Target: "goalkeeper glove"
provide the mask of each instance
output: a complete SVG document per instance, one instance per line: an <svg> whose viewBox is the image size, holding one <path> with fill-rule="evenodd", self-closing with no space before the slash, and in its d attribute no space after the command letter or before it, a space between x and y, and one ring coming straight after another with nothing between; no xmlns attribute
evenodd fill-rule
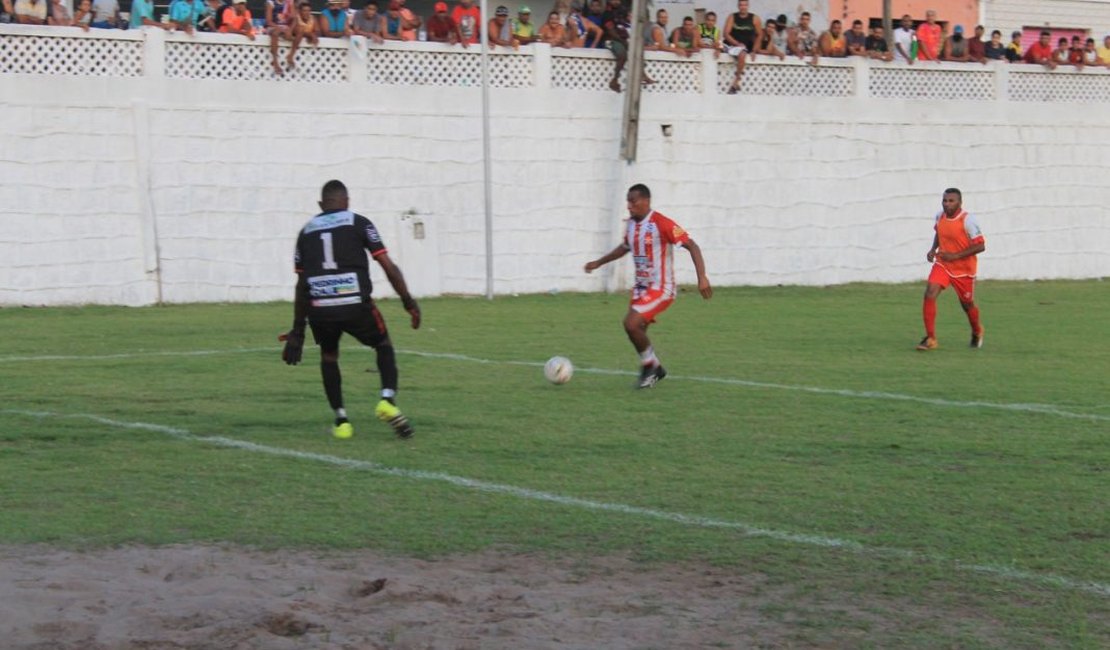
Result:
<svg viewBox="0 0 1110 650"><path fill-rule="evenodd" d="M282 352L282 360L288 365L297 365L302 360L304 341L304 334L303 330L292 329L288 332L279 336L277 340L285 342Z"/></svg>

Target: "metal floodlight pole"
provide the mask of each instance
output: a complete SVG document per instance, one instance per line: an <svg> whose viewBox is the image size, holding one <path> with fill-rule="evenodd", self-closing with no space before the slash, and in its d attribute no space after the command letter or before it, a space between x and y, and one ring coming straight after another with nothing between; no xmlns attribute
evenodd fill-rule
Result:
<svg viewBox="0 0 1110 650"><path fill-rule="evenodd" d="M485 253L485 266L486 280L485 295L488 300L492 300L494 295L492 186L492 171L490 135L489 61L489 52L487 31L489 14L487 0L480 0L480 15L478 29L480 44L481 93L483 166Z"/></svg>
<svg viewBox="0 0 1110 650"><path fill-rule="evenodd" d="M892 21L892 0L883 0L882 11L882 24L888 52L894 53Z"/></svg>

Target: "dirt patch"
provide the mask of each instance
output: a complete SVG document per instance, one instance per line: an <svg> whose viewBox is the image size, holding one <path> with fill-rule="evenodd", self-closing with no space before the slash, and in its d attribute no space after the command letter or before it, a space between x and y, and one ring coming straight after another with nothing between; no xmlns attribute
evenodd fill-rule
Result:
<svg viewBox="0 0 1110 650"><path fill-rule="evenodd" d="M841 602L829 625L812 637L800 632L795 614L799 607L817 614L830 603L800 603L796 589L768 584L764 576L711 567L649 567L621 558L559 563L533 556L478 555L430 561L360 552L258 551L218 547L175 546L156 548L134 547L77 553L41 547L0 546L0 632L3 648L67 650L228 649L240 650L416 648L483 649L852 647L884 630L884 611L906 610L894 603L857 603L847 610ZM921 612L918 621L943 614Z"/></svg>

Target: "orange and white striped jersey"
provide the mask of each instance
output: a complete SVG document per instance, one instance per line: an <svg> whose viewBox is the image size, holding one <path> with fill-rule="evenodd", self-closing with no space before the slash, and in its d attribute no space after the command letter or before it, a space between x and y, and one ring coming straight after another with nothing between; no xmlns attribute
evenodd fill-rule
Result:
<svg viewBox="0 0 1110 650"><path fill-rule="evenodd" d="M667 217L653 210L640 220L629 218L625 239L623 244L632 253L635 267L634 297L642 293L662 291L664 295L673 297L675 293L675 282L673 264L673 246L682 245L689 240L689 235L683 228Z"/></svg>
<svg viewBox="0 0 1110 650"><path fill-rule="evenodd" d="M938 239L940 252L957 253L976 243L985 242L985 238L976 219L967 212L962 210L955 217L947 218L942 210L937 216L934 228ZM943 261L938 258L934 262L943 268L951 277L975 277L977 270L977 254L962 259L953 261Z"/></svg>

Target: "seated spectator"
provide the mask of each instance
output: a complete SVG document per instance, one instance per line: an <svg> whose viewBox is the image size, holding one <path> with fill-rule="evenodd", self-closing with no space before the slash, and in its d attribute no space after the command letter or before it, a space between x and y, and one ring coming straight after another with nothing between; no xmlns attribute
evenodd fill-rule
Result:
<svg viewBox="0 0 1110 650"><path fill-rule="evenodd" d="M554 47L568 47L567 42L567 29L557 11L553 11L548 14L547 21L539 28L539 41L546 43Z"/></svg>
<svg viewBox="0 0 1110 650"><path fill-rule="evenodd" d="M1083 57L1083 64L1086 66L1102 66L1102 64L1098 54L1094 38L1087 38L1082 51Z"/></svg>
<svg viewBox="0 0 1110 650"><path fill-rule="evenodd" d="M1021 43L1022 35L1022 31L1013 31L1011 38L1011 42L1006 45L1006 60L1012 63L1024 61L1023 49Z"/></svg>
<svg viewBox="0 0 1110 650"><path fill-rule="evenodd" d="M598 42L603 39L603 31L600 26L585 18L579 10L574 10L573 5L566 22L566 47L584 48L590 47L589 43Z"/></svg>
<svg viewBox="0 0 1110 650"><path fill-rule="evenodd" d="M15 22L19 24L36 25L41 25L46 24L47 12L47 0L16 0L13 9L13 14Z"/></svg>
<svg viewBox="0 0 1110 650"><path fill-rule="evenodd" d="M675 53L688 57L692 56L699 51L699 44L700 36L694 21L692 17L687 16L683 20L682 25L672 33L671 42L672 49Z"/></svg>
<svg viewBox="0 0 1110 650"><path fill-rule="evenodd" d="M433 6L435 13L426 21L427 37L429 41L456 44L461 43L464 48L468 46L457 23L451 17L448 13L448 5L441 0Z"/></svg>
<svg viewBox="0 0 1110 650"><path fill-rule="evenodd" d="M755 53L778 57L781 61L785 59L785 53L777 47L776 42L777 31L778 25L776 19L768 19L765 25L762 35L757 39L755 47Z"/></svg>
<svg viewBox="0 0 1110 650"><path fill-rule="evenodd" d="M627 59L631 27L628 12L618 0L611 0L609 9L606 13L606 19L604 25L609 47L615 58L614 72L609 85L610 89L616 92L621 92L619 78ZM642 75L642 83L646 85L655 83L644 71ZM641 66L646 64L641 58Z"/></svg>
<svg viewBox="0 0 1110 650"><path fill-rule="evenodd" d="M1058 65L1068 63L1071 50L1067 37L1062 37L1058 39L1057 46L1052 53L1052 60Z"/></svg>
<svg viewBox="0 0 1110 650"><path fill-rule="evenodd" d="M1082 39L1077 35L1072 35L1071 42L1067 58L1067 62L1073 65L1078 69L1084 68L1084 49Z"/></svg>
<svg viewBox="0 0 1110 650"><path fill-rule="evenodd" d="M520 44L530 44L540 39L539 38L535 24L531 23L531 11L529 7L525 5L520 7L518 11L518 18L512 21L512 35Z"/></svg>
<svg viewBox="0 0 1110 650"><path fill-rule="evenodd" d="M590 48L600 48L605 47L606 38L604 25L605 19L605 10L603 0L589 0L586 10L582 15L585 20L594 24L599 28L601 34L596 40L592 40L587 36L585 47Z"/></svg>
<svg viewBox="0 0 1110 650"><path fill-rule="evenodd" d="M511 24L508 18L509 12L507 6L501 5L496 8L494 18L490 20L487 26L488 42L490 46L500 45L506 47L519 48L519 41L512 36Z"/></svg>
<svg viewBox="0 0 1110 650"><path fill-rule="evenodd" d="M188 34L192 35L197 27L199 22L209 9L202 0L173 0L169 7L169 19L175 28L183 31Z"/></svg>
<svg viewBox="0 0 1110 650"><path fill-rule="evenodd" d="M945 39L941 55L941 60L955 62L967 62L969 59L969 47L968 40L963 36L963 25L956 25L951 36Z"/></svg>
<svg viewBox="0 0 1110 650"><path fill-rule="evenodd" d="M1051 33L1046 30L1041 32L1038 42L1031 45L1027 50L1023 58L1026 63L1042 65L1048 69L1055 69L1057 65L1053 55L1053 50L1050 42Z"/></svg>
<svg viewBox="0 0 1110 650"><path fill-rule="evenodd" d="M821 36L819 42L819 51L821 56L836 58L842 58L847 56L847 41L846 37L842 31L842 23L838 20L833 20L828 31L824 32ZM813 62L816 63L816 56Z"/></svg>
<svg viewBox="0 0 1110 650"><path fill-rule="evenodd" d="M129 29L138 29L145 26L150 26L171 31L174 29L174 25L168 22L164 24L155 20L154 15L154 0L132 0L130 12Z"/></svg>
<svg viewBox="0 0 1110 650"><path fill-rule="evenodd" d="M459 25L463 38L463 43L468 45L479 43L481 15L479 7L473 5L472 0L459 0L459 4L455 6L451 13L452 19Z"/></svg>
<svg viewBox="0 0 1110 650"><path fill-rule="evenodd" d="M844 34L847 42L848 54L854 56L867 56L866 43L867 36L862 21L857 19L853 21L851 29Z"/></svg>
<svg viewBox="0 0 1110 650"><path fill-rule="evenodd" d="M312 13L312 6L307 0L303 0L297 5L298 11L294 26L294 39L292 48L295 49L303 39L315 47L319 45L320 30L318 22Z"/></svg>
<svg viewBox="0 0 1110 650"><path fill-rule="evenodd" d="M985 42L982 40L986 29L981 25L975 26L974 36L968 40L968 60L973 62L986 63L985 48Z"/></svg>
<svg viewBox="0 0 1110 650"><path fill-rule="evenodd" d="M871 58L888 62L893 61L893 54L889 51L883 27L880 25L875 25L868 36L865 43L865 48L867 55Z"/></svg>
<svg viewBox="0 0 1110 650"><path fill-rule="evenodd" d="M278 57L280 40L294 41L295 37L293 24L295 11L295 0L266 0L265 9L265 23L270 40L271 65L274 71L278 76L283 76L284 72L279 63ZM295 47L292 47L286 57L287 67L292 70L295 66Z"/></svg>
<svg viewBox="0 0 1110 650"><path fill-rule="evenodd" d="M721 31L717 24L717 13L710 11L705 14L705 22L699 26L699 47L702 49L714 50L714 57L718 56L722 49L722 44Z"/></svg>
<svg viewBox="0 0 1110 650"><path fill-rule="evenodd" d="M326 8L321 11L318 20L319 28L321 36L332 38L345 38L351 35L350 23L347 12L342 7L342 0L328 0Z"/></svg>
<svg viewBox="0 0 1110 650"><path fill-rule="evenodd" d="M74 21L66 4L63 0L50 0L47 13L47 24L54 26L71 26Z"/></svg>
<svg viewBox="0 0 1110 650"><path fill-rule="evenodd" d="M379 13L379 7L373 0L369 0L363 10L356 13L351 22L352 28L352 34L362 36L372 40L376 43L382 43L384 40L381 35L383 28L382 24L383 20L383 16ZM437 3L436 7L444 3ZM431 29L428 34L431 35Z"/></svg>
<svg viewBox="0 0 1110 650"><path fill-rule="evenodd" d="M763 30L760 18L749 12L749 0L737 0L738 11L729 15L722 30L724 51L730 55L736 57L736 68L734 78L729 90L729 94L736 94L739 90L748 58L755 56L755 44Z"/></svg>
<svg viewBox="0 0 1110 650"><path fill-rule="evenodd" d="M1097 48L1098 55L1102 65L1110 66L1110 34L1104 37L1103 45Z"/></svg>
<svg viewBox="0 0 1110 650"><path fill-rule="evenodd" d="M788 32L788 53L797 56L800 60L812 56L812 63L816 64L819 54L818 35L810 26L811 17L809 12L801 12L797 26Z"/></svg>
<svg viewBox="0 0 1110 650"><path fill-rule="evenodd" d="M917 59L925 61L939 61L943 42L943 35L941 27L936 21L936 12L929 9L926 13L926 20L918 26L916 33L918 45Z"/></svg>
<svg viewBox="0 0 1110 650"><path fill-rule="evenodd" d="M1002 33L998 30L992 30L990 41L984 45L984 55L987 60L1004 60L1006 56L1006 48L1001 42Z"/></svg>
<svg viewBox="0 0 1110 650"><path fill-rule="evenodd" d="M74 15L70 24L79 27L88 33L90 28L90 24L92 16L92 4L91 0L80 0L75 10Z"/></svg>
<svg viewBox="0 0 1110 650"><path fill-rule="evenodd" d="M255 36L252 19L250 12L247 8L247 4L246 0L233 0L232 6L223 10L221 17L221 25L219 29L219 33L237 34L244 35L251 41L255 40Z"/></svg>
<svg viewBox="0 0 1110 650"><path fill-rule="evenodd" d="M90 27L101 29L114 29L120 26L119 9L118 0L93 0L92 5L92 18L90 22Z"/></svg>

